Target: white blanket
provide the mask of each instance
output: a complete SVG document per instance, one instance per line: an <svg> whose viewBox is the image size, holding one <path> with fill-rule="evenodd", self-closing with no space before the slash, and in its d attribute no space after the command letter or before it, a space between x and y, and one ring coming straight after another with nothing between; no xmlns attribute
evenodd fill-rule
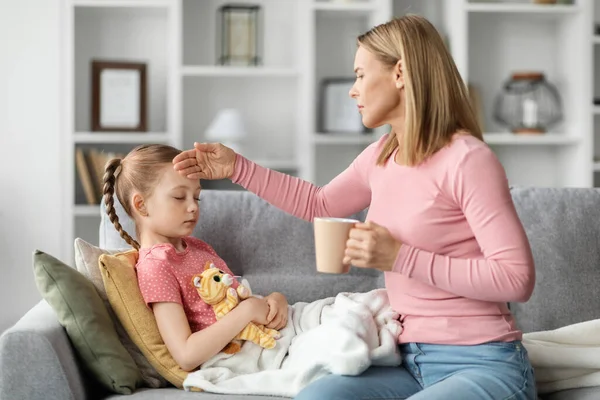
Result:
<svg viewBox="0 0 600 400"><path fill-rule="evenodd" d="M529 354L530 360L535 370L536 381L539 393L546 393L567 389L596 386L600 386L600 320L593 320L567 326L554 330L528 333L523 335L523 343Z"/></svg>
<svg viewBox="0 0 600 400"><path fill-rule="evenodd" d="M232 355L220 353L202 365L200 370L190 373L184 382L184 389L199 388L213 393L230 394L245 394L293 397L304 387L319 378L328 374L359 375L371 365L390 366L400 365L401 359L397 344L397 338L401 331L398 314L391 310L385 289L379 289L366 293L342 293L337 296L309 303L297 303L289 308L288 323L274 349L266 350L252 343L246 342L239 353Z"/></svg>

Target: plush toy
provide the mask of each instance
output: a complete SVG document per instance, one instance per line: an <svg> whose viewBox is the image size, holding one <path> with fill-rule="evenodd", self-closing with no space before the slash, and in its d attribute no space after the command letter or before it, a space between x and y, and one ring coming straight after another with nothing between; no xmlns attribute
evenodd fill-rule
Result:
<svg viewBox="0 0 600 400"><path fill-rule="evenodd" d="M225 273L217 268L214 264L207 262L203 272L193 277L193 283L196 288L199 295L203 301L212 306L217 319L221 319L240 303L240 299L247 299L251 294L249 289L243 285L238 286L237 291L231 287L234 279L231 275ZM251 322L235 337L233 342L227 345L223 351L226 353L231 354L238 352L242 347L237 340L244 340L251 341L266 349L270 349L274 348L276 344L275 339L280 338L280 333L276 330L267 328L263 325L259 325Z"/></svg>

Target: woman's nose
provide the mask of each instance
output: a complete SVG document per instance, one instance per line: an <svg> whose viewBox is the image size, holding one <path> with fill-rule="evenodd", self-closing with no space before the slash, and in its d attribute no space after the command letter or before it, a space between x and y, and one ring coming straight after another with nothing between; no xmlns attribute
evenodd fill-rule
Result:
<svg viewBox="0 0 600 400"><path fill-rule="evenodd" d="M354 84L349 91L349 96L354 99L355 98L357 98L358 94L357 89L356 91Z"/></svg>

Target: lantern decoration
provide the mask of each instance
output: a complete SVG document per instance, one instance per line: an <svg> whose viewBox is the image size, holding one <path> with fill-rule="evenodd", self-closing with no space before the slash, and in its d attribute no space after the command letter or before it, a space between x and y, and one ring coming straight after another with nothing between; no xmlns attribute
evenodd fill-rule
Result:
<svg viewBox="0 0 600 400"><path fill-rule="evenodd" d="M255 66L261 63L259 52L259 16L261 8L257 5L245 4L228 4L219 8L220 18L220 28L217 33L220 38L220 53L218 56L218 64L232 66Z"/></svg>

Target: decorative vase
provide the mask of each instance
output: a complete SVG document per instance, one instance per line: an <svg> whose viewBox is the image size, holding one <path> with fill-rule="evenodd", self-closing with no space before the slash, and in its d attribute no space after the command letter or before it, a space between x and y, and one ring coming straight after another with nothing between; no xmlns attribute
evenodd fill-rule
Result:
<svg viewBox="0 0 600 400"><path fill-rule="evenodd" d="M509 80L504 84L502 92L497 96L494 109L494 117L496 121L506 126L514 133L543 133L562 119L562 108L560 96L555 86L548 82L543 73L539 72L514 73Z"/></svg>

